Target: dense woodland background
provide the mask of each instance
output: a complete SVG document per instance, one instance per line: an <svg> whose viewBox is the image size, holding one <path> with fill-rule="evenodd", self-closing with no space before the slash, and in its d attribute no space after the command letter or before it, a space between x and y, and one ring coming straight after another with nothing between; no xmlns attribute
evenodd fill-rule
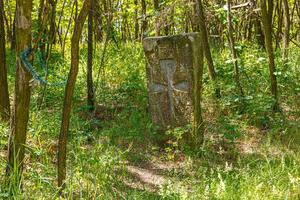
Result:
<svg viewBox="0 0 300 200"><path fill-rule="evenodd" d="M0 179L0 198L7 199L231 199L300 199L300 0L132 0L0 0L0 169L3 173ZM173 128L162 134L156 125L152 123L148 108L148 99L145 70L146 63L142 43L145 37L174 35L200 31L205 60L202 97L202 115L204 122L203 143L191 147L185 136L191 133L191 125Z"/></svg>

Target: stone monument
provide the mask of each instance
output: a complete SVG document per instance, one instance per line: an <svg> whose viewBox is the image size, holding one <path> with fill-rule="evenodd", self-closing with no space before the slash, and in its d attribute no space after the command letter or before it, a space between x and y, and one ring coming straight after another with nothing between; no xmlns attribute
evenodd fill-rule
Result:
<svg viewBox="0 0 300 200"><path fill-rule="evenodd" d="M203 141L202 127L201 106L200 104L202 83L203 67L203 52L199 33L193 33L189 34L185 34L172 36L158 37L151 37L143 39L143 45L146 57L147 64L146 69L150 111L153 123L159 126L160 130L165 130L172 128L186 125L191 123L193 126L193 131L192 135L198 135L197 138L199 137Z"/></svg>

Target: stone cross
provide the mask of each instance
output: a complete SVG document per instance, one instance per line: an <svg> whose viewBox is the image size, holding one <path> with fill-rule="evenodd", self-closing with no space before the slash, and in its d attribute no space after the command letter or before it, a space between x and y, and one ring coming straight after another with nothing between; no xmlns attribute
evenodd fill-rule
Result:
<svg viewBox="0 0 300 200"><path fill-rule="evenodd" d="M146 71L149 96L149 108L153 123L157 125L162 131L166 130L170 128L192 124L195 130L199 132L202 122L200 101L202 84L203 62L203 53L201 47L200 37L198 33L193 33L191 34L163 37L152 37L144 39L143 43L147 64Z"/></svg>
<svg viewBox="0 0 300 200"><path fill-rule="evenodd" d="M167 85L165 85L158 83L152 83L152 92L157 93L167 92L169 101L169 108L171 115L171 117L175 119L176 118L174 108L174 100L175 96L174 95L174 91L176 90L184 92L188 92L188 82L186 81L181 82L176 84L175 85L173 81L174 77L174 74L176 70L176 62L173 60L170 59L166 60L160 60L160 68L162 73L164 77L167 81Z"/></svg>

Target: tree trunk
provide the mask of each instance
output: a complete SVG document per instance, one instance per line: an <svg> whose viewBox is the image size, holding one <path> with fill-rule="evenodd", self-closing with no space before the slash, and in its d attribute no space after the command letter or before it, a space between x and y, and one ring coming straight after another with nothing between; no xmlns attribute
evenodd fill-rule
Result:
<svg viewBox="0 0 300 200"><path fill-rule="evenodd" d="M102 42L103 40L103 21L102 17L103 15L103 11L100 5L98 4L101 4L97 1L95 2L94 3L96 12L94 14L95 28L95 33L96 37L95 38L97 42Z"/></svg>
<svg viewBox="0 0 300 200"><path fill-rule="evenodd" d="M43 16L44 15L45 7L45 0L40 0L39 2L38 17L38 23L39 29L41 29Z"/></svg>
<svg viewBox="0 0 300 200"><path fill-rule="evenodd" d="M288 59L289 40L290 34L290 16L288 0L283 0L284 16L285 27L283 41L283 59L286 63Z"/></svg>
<svg viewBox="0 0 300 200"><path fill-rule="evenodd" d="M261 0L261 5L262 19L264 30L265 40L265 44L268 56L269 62L269 71L271 83L271 92L273 96L274 99L274 103L273 110L277 110L278 108L278 98L277 79L275 73L276 72L275 63L274 53L272 41L272 25L273 5L273 0ZM267 2L265 1L268 1L268 8L267 6Z"/></svg>
<svg viewBox="0 0 300 200"><path fill-rule="evenodd" d="M210 49L210 45L209 44L207 30L206 26L205 17L203 9L202 0L197 0L198 6L198 19L199 29L201 36L202 43L204 51L204 54L206 58L207 62L209 75L211 79L214 83L215 87L215 94L217 98L220 98L221 97L220 90L217 80L217 74L216 74L214 65Z"/></svg>
<svg viewBox="0 0 300 200"><path fill-rule="evenodd" d="M255 28L256 38L258 45L264 49L265 49L265 45L264 36L262 29L261 22L258 16L257 16L254 23L255 23Z"/></svg>
<svg viewBox="0 0 300 200"><path fill-rule="evenodd" d="M106 11L105 15L106 17L106 37L105 42L111 39L112 39L113 35L114 28L113 25L113 10L111 1L109 0L106 3L106 0L103 1L104 11Z"/></svg>
<svg viewBox="0 0 300 200"><path fill-rule="evenodd" d="M155 30L156 36L160 36L161 35L160 31L161 27L160 20L160 7L159 0L153 0L155 15Z"/></svg>
<svg viewBox="0 0 300 200"><path fill-rule="evenodd" d="M6 45L5 41L4 16L4 5L3 0L0 0L0 120L7 121L9 120L10 112L10 108L9 97L8 88L7 75L6 60L5 45Z"/></svg>
<svg viewBox="0 0 300 200"><path fill-rule="evenodd" d="M199 148L203 145L204 139L204 127L201 108L201 104L203 81L203 64L204 66L203 58L204 54L203 49L199 48L197 44L192 44L193 54L193 61L194 65L193 74L193 82L192 86L193 94L193 105L194 103L193 110L194 116L192 124L193 127L192 136L190 140L191 145L194 149ZM196 36L196 39L195 37L196 42L201 42L201 39Z"/></svg>
<svg viewBox="0 0 300 200"><path fill-rule="evenodd" d="M276 50L280 47L280 43L282 36L283 20L283 15L282 4L282 0L278 0L276 3L275 11L275 15L274 18L276 18L276 12L277 14L277 28L275 40L276 44L275 48ZM272 21L275 22L275 21L276 20Z"/></svg>
<svg viewBox="0 0 300 200"><path fill-rule="evenodd" d="M47 44L47 46L46 59L49 60L51 53L53 44L57 43L56 42L56 12L57 0L49 0L50 6L51 4L50 24L50 28L48 33L49 37Z"/></svg>
<svg viewBox="0 0 300 200"><path fill-rule="evenodd" d="M8 174L15 173L18 177L18 182L19 182L23 167L26 139L26 135L29 116L29 107L30 103L31 89L29 84L31 76L27 71L20 58L20 53L31 48L31 32L32 22L31 18L32 6L32 0L17 0L16 5L15 27L16 35L16 78L15 87L14 106L12 119L11 126L11 132L9 140L8 155L8 161L7 172Z"/></svg>
<svg viewBox="0 0 300 200"><path fill-rule="evenodd" d="M74 10L76 6L76 1L74 1L72 8L71 15L70 15L71 17L69 19L67 28L63 39L62 48L62 54L64 58L65 56L65 50L66 42L68 34L72 21ZM75 17L74 17L75 19L77 18Z"/></svg>
<svg viewBox="0 0 300 200"><path fill-rule="evenodd" d="M65 14L65 9L67 1L65 0L63 0L63 2L61 10L59 17L58 22L56 26L56 30L60 45L62 48L63 38L63 30L62 30L63 28L61 26L61 22L62 18Z"/></svg>
<svg viewBox="0 0 300 200"><path fill-rule="evenodd" d="M74 92L75 85L78 72L79 58L79 41L81 36L84 23L89 11L91 0L85 0L82 8L79 15L76 19L76 21L71 43L71 66L65 91L64 103L62 117L60 132L59 138L58 151L58 185L62 190L65 186L66 172L66 160L67 144L67 140L69 128L70 117L72 104L72 100Z"/></svg>
<svg viewBox="0 0 300 200"><path fill-rule="evenodd" d="M252 7L251 11L253 12L253 15L249 16L251 17L251 22L249 23L253 23L254 30L256 42L257 41L258 46L264 48L264 38L262 30L260 17L258 13L253 11L256 9L257 9L257 1L255 0L250 0Z"/></svg>
<svg viewBox="0 0 300 200"><path fill-rule="evenodd" d="M231 0L227 0L227 6L228 8L227 12L228 30L228 36L231 50L232 56L233 61L234 65L235 78L236 86L238 90L240 95L243 96L245 96L244 95L242 87L240 83L240 79L238 63L238 58L237 53L235 47L235 42L233 34L232 16L231 15Z"/></svg>
<svg viewBox="0 0 300 200"><path fill-rule="evenodd" d="M12 34L13 30L12 32L13 24L13 18L12 9L10 4L10 0L5 0L7 1L2 3L5 4L6 2L7 9L6 14L4 11L4 15L6 26L6 31L7 37L6 41L9 42L7 41L11 42L12 38Z"/></svg>
<svg viewBox="0 0 300 200"><path fill-rule="evenodd" d="M145 0L141 0L142 14L142 18L141 22L142 20L141 27L141 38L142 40L145 36L145 32L146 33L148 27L147 18L147 7L146 7L147 5Z"/></svg>
<svg viewBox="0 0 300 200"><path fill-rule="evenodd" d="M134 30L135 40L138 40L139 36L139 30L138 15L138 0L134 0L135 9L134 14Z"/></svg>
<svg viewBox="0 0 300 200"><path fill-rule="evenodd" d="M94 9L93 11L94 5L94 0L91 0L91 7L89 11L88 18L88 51L87 70L87 105L89 110L93 112L95 104L94 99L93 78L93 27Z"/></svg>
<svg viewBox="0 0 300 200"><path fill-rule="evenodd" d="M122 17L120 25L121 24L120 30L121 34L121 40L124 42L126 42L128 39L127 29L128 25L127 15L128 15L126 6L124 10L124 8L121 4L121 9L120 7L122 14L123 12Z"/></svg>
<svg viewBox="0 0 300 200"><path fill-rule="evenodd" d="M38 44L38 45L43 56L45 56L45 40L42 36L44 34L46 34L47 24L46 19L47 21L47 17L45 20L44 15L46 14L48 18L48 13L45 13L46 7L48 5L45 5L45 0L40 0L39 4L38 17L38 31L41 36L41 39L40 44Z"/></svg>
<svg viewBox="0 0 300 200"><path fill-rule="evenodd" d="M16 20L17 10L15 10L15 15L13 16L15 16L13 21L12 34L10 44L11 50L15 50L16 46Z"/></svg>

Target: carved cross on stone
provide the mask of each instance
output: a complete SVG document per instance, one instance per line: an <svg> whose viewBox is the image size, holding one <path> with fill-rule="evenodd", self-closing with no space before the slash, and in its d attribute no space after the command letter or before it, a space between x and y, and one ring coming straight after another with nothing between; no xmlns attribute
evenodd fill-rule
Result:
<svg viewBox="0 0 300 200"><path fill-rule="evenodd" d="M151 88L152 92L156 93L160 93L167 92L169 103L169 109L171 116L175 121L176 119L174 101L175 96L174 95L174 91L188 92L189 86L188 82L187 81L183 81L178 83L174 83L174 75L176 71L176 61L175 61L171 59L168 59L164 60L160 60L160 69L163 75L163 76L167 83L167 85L162 84L158 83L153 83Z"/></svg>
<svg viewBox="0 0 300 200"><path fill-rule="evenodd" d="M203 126L201 112L201 95L203 64L203 52L199 33L193 33L189 34L163 37L155 37L145 38L143 41L143 45L146 57L147 63L146 71L149 96L149 109L153 123L157 125L161 131L164 131L175 127L184 126L188 124L192 124L193 130L189 136L191 141L197 143L201 143L203 136Z"/></svg>

